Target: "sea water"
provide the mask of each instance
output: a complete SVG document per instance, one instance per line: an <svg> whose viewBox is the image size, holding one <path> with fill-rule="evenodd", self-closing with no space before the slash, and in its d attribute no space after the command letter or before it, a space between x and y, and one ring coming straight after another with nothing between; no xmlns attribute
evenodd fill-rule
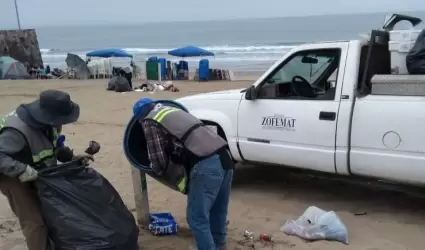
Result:
<svg viewBox="0 0 425 250"><path fill-rule="evenodd" d="M368 14L337 15L259 19L160 23L142 24L59 27L41 27L36 29L44 62L53 68L57 67L62 68L66 67L65 60L67 52L76 53L84 59L87 52L95 49L112 48L118 48L123 49L133 54L136 62L141 62L152 56L164 57L176 61L181 59L167 55L168 50L188 45L195 45L211 51L215 53L215 57L209 57L211 68L226 68L236 71L264 71L291 49L295 46L302 43L327 40L333 40L356 39L373 29L382 27L385 15L381 13ZM199 58L188 58L189 67L193 69L198 66ZM425 12L414 13L425 20ZM116 59L120 62L125 63L130 59Z"/></svg>

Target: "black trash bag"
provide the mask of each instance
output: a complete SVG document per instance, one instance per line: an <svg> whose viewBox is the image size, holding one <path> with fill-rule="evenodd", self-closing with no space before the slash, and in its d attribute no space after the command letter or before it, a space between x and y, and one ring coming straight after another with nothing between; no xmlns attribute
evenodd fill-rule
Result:
<svg viewBox="0 0 425 250"><path fill-rule="evenodd" d="M406 66L409 73L410 74L425 74L425 28L418 36L418 37L414 45L407 55L406 58Z"/></svg>
<svg viewBox="0 0 425 250"><path fill-rule="evenodd" d="M110 91L114 91L115 89L115 83L117 80L117 76L113 76L109 81L108 83L107 90Z"/></svg>
<svg viewBox="0 0 425 250"><path fill-rule="evenodd" d="M132 91L132 89L128 81L125 77L121 76L117 76L115 81L114 83L115 89L113 89L117 92L123 92Z"/></svg>
<svg viewBox="0 0 425 250"><path fill-rule="evenodd" d="M138 238L139 230L132 214L125 205L117 191L102 175L92 168L75 163L68 163L46 170L40 171L39 177L36 183L38 193L40 200L44 219L49 232L49 236L53 244L53 250L74 250L78 249L85 250L138 250Z"/></svg>

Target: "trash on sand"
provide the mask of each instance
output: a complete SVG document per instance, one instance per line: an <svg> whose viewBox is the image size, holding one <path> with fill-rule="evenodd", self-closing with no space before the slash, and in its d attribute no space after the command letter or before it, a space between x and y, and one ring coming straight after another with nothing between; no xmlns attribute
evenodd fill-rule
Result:
<svg viewBox="0 0 425 250"><path fill-rule="evenodd" d="M355 212L354 215L357 216L367 215L367 212L365 211L361 212Z"/></svg>
<svg viewBox="0 0 425 250"><path fill-rule="evenodd" d="M274 243L274 239L270 234L262 233L257 236L256 235L254 232L251 232L247 230L243 232L244 240L239 241L240 246L241 245L243 245L246 243L254 243L259 242L265 244L272 244Z"/></svg>
<svg viewBox="0 0 425 250"><path fill-rule="evenodd" d="M342 222L338 216L332 211L327 212L320 209L314 206L310 206L297 220L289 220L282 226L280 230L289 235L294 235L306 240L329 240L338 241L348 245L348 234L346 226Z"/></svg>
<svg viewBox="0 0 425 250"><path fill-rule="evenodd" d="M246 239L253 239L254 237L254 236L253 232L247 231L245 231L243 235Z"/></svg>
<svg viewBox="0 0 425 250"><path fill-rule="evenodd" d="M174 217L173 217L171 213L151 213L149 217L149 230L153 235L158 236L173 235L177 234L177 224Z"/></svg>
<svg viewBox="0 0 425 250"><path fill-rule="evenodd" d="M259 237L260 240L262 241L269 242L273 242L274 240L272 236L268 234L264 233L261 233Z"/></svg>

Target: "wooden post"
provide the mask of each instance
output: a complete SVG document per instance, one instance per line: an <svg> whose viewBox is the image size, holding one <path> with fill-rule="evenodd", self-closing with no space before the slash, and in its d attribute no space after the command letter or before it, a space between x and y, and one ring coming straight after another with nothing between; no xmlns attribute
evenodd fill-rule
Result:
<svg viewBox="0 0 425 250"><path fill-rule="evenodd" d="M149 222L149 214L150 214L148 194L146 178L146 174L133 167L132 168L132 176L134 193L136 210L137 216L137 220L139 227L144 228L148 228Z"/></svg>

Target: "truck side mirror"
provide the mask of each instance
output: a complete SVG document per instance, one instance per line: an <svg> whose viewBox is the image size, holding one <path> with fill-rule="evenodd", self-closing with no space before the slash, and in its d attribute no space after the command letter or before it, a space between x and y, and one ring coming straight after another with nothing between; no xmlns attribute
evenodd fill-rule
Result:
<svg viewBox="0 0 425 250"><path fill-rule="evenodd" d="M245 99L248 100L255 100L257 98L257 94L256 89L254 85L253 85L247 89L245 95Z"/></svg>

